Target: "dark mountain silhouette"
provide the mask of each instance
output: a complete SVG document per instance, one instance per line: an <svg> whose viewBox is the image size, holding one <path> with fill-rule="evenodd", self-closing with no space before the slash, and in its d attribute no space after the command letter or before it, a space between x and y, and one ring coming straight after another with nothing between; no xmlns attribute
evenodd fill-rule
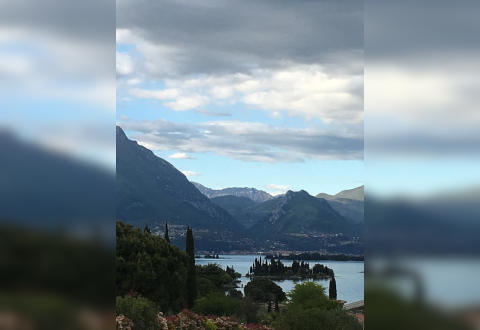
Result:
<svg viewBox="0 0 480 330"><path fill-rule="evenodd" d="M213 237L218 240L234 237L237 234L242 233L242 228L230 214L212 202L205 196L179 171L175 167L135 141L129 140L121 128L117 126L117 198L116 202L117 218L142 228L146 224L153 228L156 224L163 227L164 220L168 220L169 225L181 225L190 226L196 229L196 242Z"/></svg>

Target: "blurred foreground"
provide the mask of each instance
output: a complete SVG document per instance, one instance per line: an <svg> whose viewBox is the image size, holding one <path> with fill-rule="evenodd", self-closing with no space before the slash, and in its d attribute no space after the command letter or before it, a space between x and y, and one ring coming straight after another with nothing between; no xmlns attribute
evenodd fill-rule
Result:
<svg viewBox="0 0 480 330"><path fill-rule="evenodd" d="M0 0L0 312L0 329L114 329L114 179L115 157L114 131L115 111L115 1L6 1Z"/></svg>
<svg viewBox="0 0 480 330"><path fill-rule="evenodd" d="M365 5L365 113L366 205L366 324L367 329L480 329L480 293L478 282L480 267L480 172L479 135L480 119L478 110L480 55L478 10L480 3L472 1L449 2L387 1L366 0Z"/></svg>

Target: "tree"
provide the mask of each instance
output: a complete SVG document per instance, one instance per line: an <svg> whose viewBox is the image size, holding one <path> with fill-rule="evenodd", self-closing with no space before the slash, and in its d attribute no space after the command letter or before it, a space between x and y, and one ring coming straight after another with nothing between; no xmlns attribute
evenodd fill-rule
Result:
<svg viewBox="0 0 480 330"><path fill-rule="evenodd" d="M329 283L329 298L336 301L337 297L336 282L335 277L332 277Z"/></svg>
<svg viewBox="0 0 480 330"><path fill-rule="evenodd" d="M125 296L132 292L140 295L154 302L163 312L178 311L186 307L187 295L188 256L184 252L166 242L163 238L156 235L146 233L139 229L118 221L116 227L116 291L118 296Z"/></svg>
<svg viewBox="0 0 480 330"><path fill-rule="evenodd" d="M168 223L166 220L165 225L165 232L164 237L167 242L170 243L168 228Z"/></svg>
<svg viewBox="0 0 480 330"><path fill-rule="evenodd" d="M194 243L193 232L191 228L187 226L186 245L186 251L188 258L187 283L187 304L190 309L194 304L197 295L196 271L195 262Z"/></svg>
<svg viewBox="0 0 480 330"><path fill-rule="evenodd" d="M288 295L290 298L284 309L275 320L272 325L274 329L303 329L307 330L328 329L361 329L361 326L355 318L342 309L342 304L336 301L329 299L325 292L325 288L313 282L305 282L300 284L296 284L294 289Z"/></svg>
<svg viewBox="0 0 480 330"><path fill-rule="evenodd" d="M144 233L152 234L151 233L151 231L148 225L148 223L144 228Z"/></svg>
<svg viewBox="0 0 480 330"><path fill-rule="evenodd" d="M268 279L264 278L255 278L245 286L245 296L252 299L253 301L267 303L269 307L269 311L271 311L271 305L272 301L276 303L284 301L287 298L281 287L276 284L272 281Z"/></svg>

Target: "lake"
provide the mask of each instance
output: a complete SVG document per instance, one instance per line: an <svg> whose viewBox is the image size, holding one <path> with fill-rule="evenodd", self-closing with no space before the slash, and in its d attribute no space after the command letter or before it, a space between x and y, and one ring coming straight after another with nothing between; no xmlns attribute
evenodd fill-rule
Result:
<svg viewBox="0 0 480 330"><path fill-rule="evenodd" d="M364 299L364 261L314 261L304 260L310 263L311 268L315 263L319 263L333 269L335 274L337 290L337 299L344 300L348 303ZM253 262L255 258L259 258L259 255L220 255L220 259L210 259L200 258L196 259L196 265L204 265L212 263L216 263L224 269L228 266L233 267L238 272L242 274L241 281L241 285L245 286L251 280L245 276ZM295 284L303 281L282 280L284 281L274 281L286 292L292 290ZM315 282L320 284L326 288L328 293L329 280L315 280ZM292 262L291 260L281 260L284 264L290 266ZM243 292L243 288L239 289Z"/></svg>

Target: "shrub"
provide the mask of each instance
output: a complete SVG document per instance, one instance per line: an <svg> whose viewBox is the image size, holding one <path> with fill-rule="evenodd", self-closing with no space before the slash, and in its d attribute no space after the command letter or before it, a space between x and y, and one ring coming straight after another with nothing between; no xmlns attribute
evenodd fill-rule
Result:
<svg viewBox="0 0 480 330"><path fill-rule="evenodd" d="M207 319L205 323L205 329L208 330L217 330L217 327L213 321L209 319Z"/></svg>
<svg viewBox="0 0 480 330"><path fill-rule="evenodd" d="M132 321L134 325L134 329L160 329L160 325L157 319L158 308L154 303L147 299L139 296L135 297L129 295L122 297L116 297L116 311L117 315L123 314Z"/></svg>
<svg viewBox="0 0 480 330"><path fill-rule="evenodd" d="M197 300L194 306L193 311L200 314L207 315L217 315L228 316L233 315L239 303L237 299L230 297L226 296L222 293L214 292L216 293L211 293L206 296L201 298Z"/></svg>

